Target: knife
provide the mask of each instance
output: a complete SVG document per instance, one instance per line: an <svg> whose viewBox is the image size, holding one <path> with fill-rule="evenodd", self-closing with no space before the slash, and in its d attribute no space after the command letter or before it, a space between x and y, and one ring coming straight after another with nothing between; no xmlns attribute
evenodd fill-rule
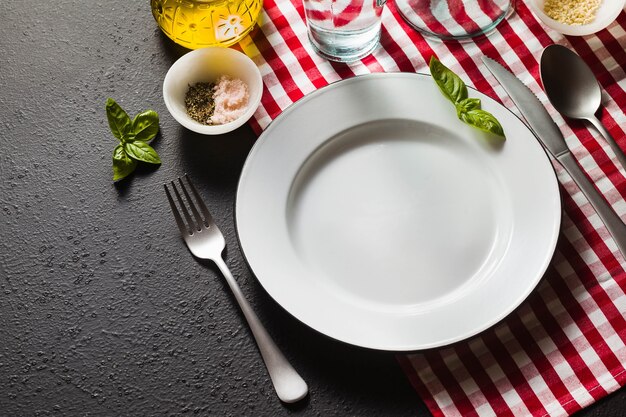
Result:
<svg viewBox="0 0 626 417"><path fill-rule="evenodd" d="M482 60L488 69L502 86L525 118L536 136L550 154L560 162L589 201L612 236L623 257L626 258L626 225L601 195L582 171L568 147L560 130L543 105L531 90L515 76L501 65L492 59L484 56Z"/></svg>

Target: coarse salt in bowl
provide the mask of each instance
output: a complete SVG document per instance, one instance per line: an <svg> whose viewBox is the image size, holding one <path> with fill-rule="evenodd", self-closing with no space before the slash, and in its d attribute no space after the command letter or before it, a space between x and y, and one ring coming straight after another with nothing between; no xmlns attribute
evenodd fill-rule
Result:
<svg viewBox="0 0 626 417"><path fill-rule="evenodd" d="M602 0L602 1L595 15L595 19L591 23L580 25L571 25L560 22L549 17L544 11L544 6L547 0L530 0L528 4L536 16L547 26L564 35L577 36L586 36L597 32L607 27L615 20L626 4L626 0Z"/></svg>
<svg viewBox="0 0 626 417"><path fill-rule="evenodd" d="M263 83L259 69L253 61L243 53L233 49L220 47L208 47L194 50L182 56L169 69L165 77L163 85L163 95L166 106L171 115L182 125L188 129L201 134L210 135L224 134L239 127L249 120L256 110L261 100ZM191 118L187 113L185 102L185 96L190 86L200 82L215 82L223 75L242 80L248 87L249 97L246 109L241 116L234 120L223 124L205 125Z"/></svg>

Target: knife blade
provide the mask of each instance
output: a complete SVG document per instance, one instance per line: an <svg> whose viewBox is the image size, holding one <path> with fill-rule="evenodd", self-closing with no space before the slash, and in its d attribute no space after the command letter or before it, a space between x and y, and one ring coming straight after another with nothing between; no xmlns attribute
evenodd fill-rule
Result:
<svg viewBox="0 0 626 417"><path fill-rule="evenodd" d="M532 129L540 139L547 150L556 158L561 154L569 151L562 134L560 130L543 105L533 92L514 75L497 62L489 57L482 57L483 61L486 66L498 81L516 105Z"/></svg>
<svg viewBox="0 0 626 417"><path fill-rule="evenodd" d="M591 183L578 164L570 151L560 130L541 102L529 88L518 78L494 60L488 57L482 57L483 62L511 98L529 124L531 129L547 151L560 162L563 167L567 171L594 208L610 233L623 257L626 258L626 225Z"/></svg>

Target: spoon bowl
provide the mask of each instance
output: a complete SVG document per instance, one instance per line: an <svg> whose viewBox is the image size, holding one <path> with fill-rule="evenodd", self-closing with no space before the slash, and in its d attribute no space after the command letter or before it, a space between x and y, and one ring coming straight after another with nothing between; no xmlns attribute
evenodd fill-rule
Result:
<svg viewBox="0 0 626 417"><path fill-rule="evenodd" d="M555 108L564 116L575 119L585 119L590 115L594 115L601 103L601 92L600 87L592 71L580 57L569 49L560 45L552 45L545 48L541 57L541 77L547 96Z"/></svg>
<svg viewBox="0 0 626 417"><path fill-rule="evenodd" d="M586 120L594 125L607 141L624 169L626 169L626 156L605 127L595 115L601 104L602 95L600 86L592 71L578 55L566 47L559 45L550 45L544 49L540 61L540 75L546 93L551 103L563 116L573 119Z"/></svg>

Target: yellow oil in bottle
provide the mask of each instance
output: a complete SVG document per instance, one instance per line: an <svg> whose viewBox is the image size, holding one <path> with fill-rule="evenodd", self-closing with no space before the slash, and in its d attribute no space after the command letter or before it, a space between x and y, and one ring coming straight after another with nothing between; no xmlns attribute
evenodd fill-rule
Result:
<svg viewBox="0 0 626 417"><path fill-rule="evenodd" d="M152 13L162 31L175 42L187 48L194 49L211 46L230 46L238 42L251 31L255 24L262 8L262 0L151 0Z"/></svg>

